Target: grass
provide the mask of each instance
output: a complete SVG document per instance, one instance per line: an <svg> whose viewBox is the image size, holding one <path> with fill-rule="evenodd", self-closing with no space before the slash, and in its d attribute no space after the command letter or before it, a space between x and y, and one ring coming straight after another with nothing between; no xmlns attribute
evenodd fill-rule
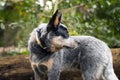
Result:
<svg viewBox="0 0 120 80"><path fill-rule="evenodd" d="M5 56L13 56L20 55L24 55L29 54L29 51L27 50L23 51L19 52L15 51L6 52L1 55L2 57Z"/></svg>

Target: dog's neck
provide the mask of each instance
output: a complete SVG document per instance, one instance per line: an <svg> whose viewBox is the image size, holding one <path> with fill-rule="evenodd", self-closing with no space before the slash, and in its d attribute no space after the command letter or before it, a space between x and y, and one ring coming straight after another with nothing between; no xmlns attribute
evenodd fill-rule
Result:
<svg viewBox="0 0 120 80"><path fill-rule="evenodd" d="M36 40L40 47L46 50L46 47L43 46L39 38L38 37L37 31L35 35Z"/></svg>
<svg viewBox="0 0 120 80"><path fill-rule="evenodd" d="M45 53L49 53L49 54L53 52L48 51L46 46L45 48L42 44L42 43L38 37L37 31L35 35L35 36L37 44L39 45L43 52L44 51Z"/></svg>

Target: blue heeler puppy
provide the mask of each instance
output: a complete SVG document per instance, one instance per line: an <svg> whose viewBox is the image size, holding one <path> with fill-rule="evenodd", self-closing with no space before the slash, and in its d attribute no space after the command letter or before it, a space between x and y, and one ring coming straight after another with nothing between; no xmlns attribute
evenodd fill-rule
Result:
<svg viewBox="0 0 120 80"><path fill-rule="evenodd" d="M110 50L106 44L102 41L93 37L89 36L69 36L69 35L68 31L65 25L61 24L61 15L58 15L58 10L57 10L52 17L49 22L50 23L47 23L39 25L39 27L35 28L31 34L30 38L28 42L28 48L30 52L30 60L35 77L35 80L60 80L60 73L65 70L70 69L77 69L81 70L83 78L83 80L99 80L101 77L105 80L118 80L118 79L115 74L113 68L112 55Z"/></svg>

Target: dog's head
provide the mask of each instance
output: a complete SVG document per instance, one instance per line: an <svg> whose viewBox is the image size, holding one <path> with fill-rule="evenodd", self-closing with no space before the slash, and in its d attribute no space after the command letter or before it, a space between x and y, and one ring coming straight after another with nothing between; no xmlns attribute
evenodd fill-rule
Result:
<svg viewBox="0 0 120 80"><path fill-rule="evenodd" d="M41 28L36 31L36 39L38 43L42 48L48 50L46 51L55 52L64 47L73 48L74 48L78 45L77 44L73 39L69 37L69 33L67 27L65 25L61 24L61 20L62 14L58 15L58 10L57 10L52 17L49 22L46 26Z"/></svg>

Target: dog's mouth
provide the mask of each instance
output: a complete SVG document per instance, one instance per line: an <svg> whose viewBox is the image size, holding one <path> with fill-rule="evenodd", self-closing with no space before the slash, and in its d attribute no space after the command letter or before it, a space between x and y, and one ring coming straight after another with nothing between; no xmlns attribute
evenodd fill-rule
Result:
<svg viewBox="0 0 120 80"><path fill-rule="evenodd" d="M74 47L64 45L63 48L72 49Z"/></svg>
<svg viewBox="0 0 120 80"><path fill-rule="evenodd" d="M63 48L70 49L74 49L78 46L76 42L75 44L70 46L64 45Z"/></svg>

